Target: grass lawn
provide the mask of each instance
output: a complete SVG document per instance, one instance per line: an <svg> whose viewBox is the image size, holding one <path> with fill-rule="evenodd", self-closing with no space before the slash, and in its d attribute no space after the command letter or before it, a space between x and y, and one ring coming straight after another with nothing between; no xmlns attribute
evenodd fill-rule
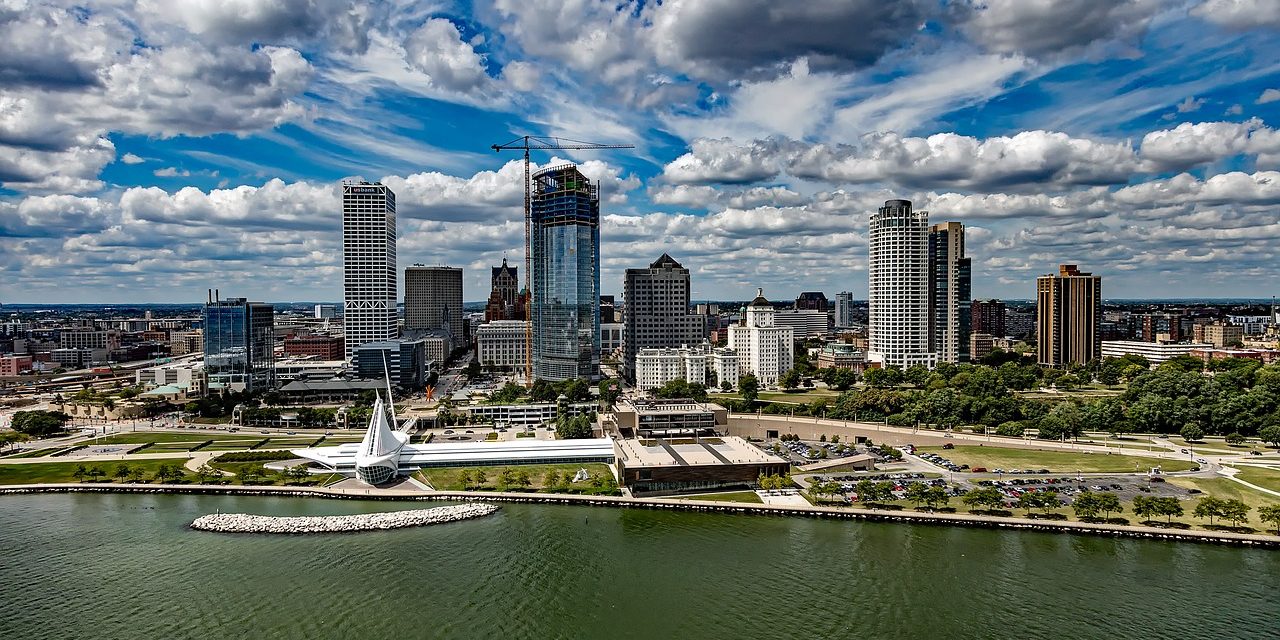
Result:
<svg viewBox="0 0 1280 640"><path fill-rule="evenodd" d="M1258 518L1257 509L1262 506L1280 504L1280 498L1258 492L1226 478L1168 478L1169 482L1187 488L1197 488L1206 494L1222 499L1240 499L1252 508L1249 514L1249 526L1261 530L1264 526ZM1200 520L1194 518L1190 515L1198 501L1197 499L1182 502L1185 513L1184 518L1174 519L1197 525L1202 524ZM1126 504L1126 508L1132 519L1131 506Z"/></svg>
<svg viewBox="0 0 1280 640"><path fill-rule="evenodd" d="M241 477L247 469L252 469L256 472L257 478L252 484L257 486L266 485L286 485L285 479L276 472L262 467L270 461L240 462L217 462L216 460L209 465L216 469L237 474L231 480L233 484L242 484ZM308 482L303 484L315 486L323 486L341 477L339 474L325 474L308 476Z"/></svg>
<svg viewBox="0 0 1280 640"><path fill-rule="evenodd" d="M181 469L184 460L164 459L152 460L103 461L93 462L54 462L48 463L0 465L0 484L25 484L75 482L74 473L77 467L83 464L88 470L96 466L108 473L106 477L114 482L113 476L119 464L125 464L131 468L141 468L145 474L144 479L149 480L161 465L176 466L189 476L191 472Z"/></svg>
<svg viewBox="0 0 1280 640"><path fill-rule="evenodd" d="M1236 476L1242 480L1261 487L1275 491L1280 491L1280 469L1266 469L1254 467L1238 466L1239 471ZM1276 497L1274 501L1280 504L1280 497Z"/></svg>
<svg viewBox="0 0 1280 640"><path fill-rule="evenodd" d="M758 400L775 402L810 403L815 400L821 399L832 400L836 399L841 393L829 390L819 390L815 389L795 393L781 392L760 392Z"/></svg>
<svg viewBox="0 0 1280 640"><path fill-rule="evenodd" d="M1275 451L1275 448L1267 446L1262 443L1250 440L1241 445L1229 445L1220 437L1208 437L1201 441L1190 443L1177 436L1169 436L1170 442L1180 447L1192 448L1197 451L1203 451L1207 453L1213 451L1218 451L1234 453L1245 453L1254 450L1265 452Z"/></svg>
<svg viewBox="0 0 1280 640"><path fill-rule="evenodd" d="M704 494L671 496L676 499L687 500L699 500L725 502L746 503L762 503L760 497L753 491L739 491L735 492L727 492Z"/></svg>
<svg viewBox="0 0 1280 640"><path fill-rule="evenodd" d="M207 433L155 432L131 432L111 435L83 442L88 445L127 444L162 443L189 442L192 446L206 440L232 440L252 442L257 439L251 437L235 436Z"/></svg>
<svg viewBox="0 0 1280 640"><path fill-rule="evenodd" d="M1120 473L1139 471L1146 471L1155 466L1159 466L1165 471L1181 471L1190 469L1195 464L1184 460L1173 460L1112 454L1038 450L969 445L958 445L952 450L945 450L940 447L919 447L920 451L936 453L958 464L967 464L971 467L984 467L988 469L1048 469L1052 472L1059 473L1071 472Z"/></svg>
<svg viewBox="0 0 1280 640"><path fill-rule="evenodd" d="M529 487L515 488L524 491L543 488L546 475L554 470L562 476L567 474L571 476L584 467L591 474L604 474L612 479L612 473L607 465L602 463L577 464L516 465L508 466L428 468L421 470L417 475L438 490L464 490L459 479L463 471L467 471L473 479L482 470L486 477L483 488L494 488L498 486L500 474L507 468L528 472L532 483ZM590 487L589 482L574 483L574 487Z"/></svg>

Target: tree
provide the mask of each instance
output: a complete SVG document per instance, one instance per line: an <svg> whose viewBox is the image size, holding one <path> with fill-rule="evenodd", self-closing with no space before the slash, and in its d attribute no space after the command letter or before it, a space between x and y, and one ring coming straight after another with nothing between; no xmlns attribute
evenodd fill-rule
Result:
<svg viewBox="0 0 1280 640"><path fill-rule="evenodd" d="M88 475L95 481L107 475L105 469L104 471L101 467L96 465L88 470Z"/></svg>
<svg viewBox="0 0 1280 640"><path fill-rule="evenodd" d="M67 414L56 411L19 411L14 414L11 423L11 428L15 431L25 434L34 438L42 438L61 433L65 430L65 423L71 419Z"/></svg>
<svg viewBox="0 0 1280 640"><path fill-rule="evenodd" d="M1245 438L1240 432L1233 432L1227 435L1226 435L1224 439L1227 444L1232 445L1240 445L1245 443Z"/></svg>
<svg viewBox="0 0 1280 640"><path fill-rule="evenodd" d="M1077 495L1072 503L1072 508L1077 518L1083 520L1095 518L1100 510L1100 508L1097 494L1086 490Z"/></svg>
<svg viewBox="0 0 1280 640"><path fill-rule="evenodd" d="M506 488L518 484L518 474L515 469L508 467L502 470L499 476L499 487Z"/></svg>
<svg viewBox="0 0 1280 640"><path fill-rule="evenodd" d="M1227 499L1222 502L1221 511L1221 516L1225 519L1231 522L1235 526L1240 526L1240 524L1247 521L1251 507L1239 499Z"/></svg>
<svg viewBox="0 0 1280 640"><path fill-rule="evenodd" d="M1180 429L1179 434L1186 442L1196 442L1201 440L1204 436L1204 431L1198 426L1194 424L1187 424Z"/></svg>
<svg viewBox="0 0 1280 640"><path fill-rule="evenodd" d="M1080 386L1081 382L1080 378L1073 374L1067 374L1060 377L1056 382L1057 386L1065 389L1070 390Z"/></svg>
<svg viewBox="0 0 1280 640"><path fill-rule="evenodd" d="M851 369L829 367L821 371L820 377L829 387L839 391L844 391L854 386L858 380L858 374Z"/></svg>
<svg viewBox="0 0 1280 640"><path fill-rule="evenodd" d="M1158 497L1152 498L1156 511L1156 515L1165 515L1169 524L1171 522L1172 517L1179 517L1183 515L1184 511L1177 498L1169 497Z"/></svg>
<svg viewBox="0 0 1280 640"><path fill-rule="evenodd" d="M140 482L143 478L145 474L144 470L140 467L134 467L130 469L129 479L131 482L136 483Z"/></svg>
<svg viewBox="0 0 1280 640"><path fill-rule="evenodd" d="M1272 524L1277 535L1280 535L1280 505L1267 505L1259 508L1259 519L1264 523L1268 523Z"/></svg>
<svg viewBox="0 0 1280 640"><path fill-rule="evenodd" d="M607 408L611 407L621 395L622 391L621 381L614 379L607 379L600 382L598 387L599 395L602 407Z"/></svg>
<svg viewBox="0 0 1280 640"><path fill-rule="evenodd" d="M906 499L916 505L923 504L927 499L927 494L928 486L920 482L913 482L907 485L905 492Z"/></svg>
<svg viewBox="0 0 1280 640"><path fill-rule="evenodd" d="M482 372L481 364L473 358L467 365L464 370L464 374L468 380L476 378L480 376Z"/></svg>
<svg viewBox="0 0 1280 640"><path fill-rule="evenodd" d="M903 377L901 370L891 367L885 367L881 368L872 368L865 371L863 375L864 380L869 386L876 387L896 387L902 383Z"/></svg>
<svg viewBox="0 0 1280 640"><path fill-rule="evenodd" d="M977 489L971 490L962 497L962 502L972 510L976 507L987 509L993 509L1005 507L1004 497L999 490L993 487L983 487Z"/></svg>
<svg viewBox="0 0 1280 640"><path fill-rule="evenodd" d="M1120 513L1124 510L1118 497L1115 493L1107 492L1101 492L1094 495L1098 508L1108 520L1111 513Z"/></svg>
<svg viewBox="0 0 1280 640"><path fill-rule="evenodd" d="M1261 428L1258 435L1261 441L1268 443L1276 447L1280 447L1280 425L1271 425Z"/></svg>
<svg viewBox="0 0 1280 640"><path fill-rule="evenodd" d="M82 482L84 478L88 473L87 467L83 464L79 464L76 468L73 473L73 478L75 478L77 482Z"/></svg>
<svg viewBox="0 0 1280 640"><path fill-rule="evenodd" d="M1158 512L1154 497L1138 495L1134 497L1132 507L1134 514L1145 521L1148 520Z"/></svg>
<svg viewBox="0 0 1280 640"><path fill-rule="evenodd" d="M474 475L474 482L477 487L482 487L488 480L486 472L482 469L477 469Z"/></svg>
<svg viewBox="0 0 1280 640"><path fill-rule="evenodd" d="M126 464L122 463L116 467L115 471L113 475L116 478L123 481L129 476L131 472L131 468Z"/></svg>
<svg viewBox="0 0 1280 640"><path fill-rule="evenodd" d="M785 389L794 389L800 387L801 374L794 366L783 373L778 379L778 385Z"/></svg>
<svg viewBox="0 0 1280 640"><path fill-rule="evenodd" d="M556 469L550 469L545 475L543 481L543 487L547 489L555 489L561 485L564 477Z"/></svg>
<svg viewBox="0 0 1280 640"><path fill-rule="evenodd" d="M739 377L738 386L741 396L749 403L753 402L757 399L759 390L759 380L754 374L748 373Z"/></svg>
<svg viewBox="0 0 1280 640"><path fill-rule="evenodd" d="M458 483L464 491L470 488L472 480L470 470L464 468L458 475Z"/></svg>
<svg viewBox="0 0 1280 640"><path fill-rule="evenodd" d="M516 484L522 487L527 487L531 485L531 478L529 472L524 469L520 469L516 475Z"/></svg>
<svg viewBox="0 0 1280 640"><path fill-rule="evenodd" d="M1062 506L1062 501L1059 497L1058 493L1054 491L1038 491L1034 493L1037 495L1036 504L1046 514L1050 511Z"/></svg>
<svg viewBox="0 0 1280 640"><path fill-rule="evenodd" d="M558 439L582 439L591 438L594 434L592 418L584 414L575 416L561 415L557 420L556 430Z"/></svg>
<svg viewBox="0 0 1280 640"><path fill-rule="evenodd" d="M1214 524L1214 519L1223 515L1223 500L1210 496L1204 496L1198 503L1193 511L1193 516L1200 519L1208 519L1211 526Z"/></svg>

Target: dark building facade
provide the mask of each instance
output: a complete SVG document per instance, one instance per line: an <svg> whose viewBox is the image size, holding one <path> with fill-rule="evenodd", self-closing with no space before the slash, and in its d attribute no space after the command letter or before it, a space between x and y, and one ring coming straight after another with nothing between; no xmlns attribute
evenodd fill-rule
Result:
<svg viewBox="0 0 1280 640"><path fill-rule="evenodd" d="M1037 307L1036 314L1038 362L1045 366L1084 365L1101 356L1101 277L1079 271L1077 265L1059 265L1059 274L1044 275L1037 279Z"/></svg>
<svg viewBox="0 0 1280 640"><path fill-rule="evenodd" d="M421 340L395 340L381 342L367 343L357 348L353 363L356 376L364 379L384 380L389 376L390 384L405 390L419 390L425 385L427 373L427 360L425 343Z"/></svg>
<svg viewBox="0 0 1280 640"><path fill-rule="evenodd" d="M1005 320L1006 306L1003 301L996 299L988 300L974 300L971 305L971 332L985 334L995 337L1007 337Z"/></svg>
<svg viewBox="0 0 1280 640"><path fill-rule="evenodd" d="M274 309L270 304L250 302L243 298L219 299L215 292L211 292L203 311L204 359L209 391L263 391L274 387Z"/></svg>
<svg viewBox="0 0 1280 640"><path fill-rule="evenodd" d="M289 356L315 356L327 360L340 360L345 357L343 339L339 337L316 335L310 335L290 338L286 338L284 342L284 355Z"/></svg>
<svg viewBox="0 0 1280 640"><path fill-rule="evenodd" d="M928 243L929 297L929 340L931 350L938 355L939 362L969 362L971 323L971 261L965 254L964 229L960 222L944 222L930 227Z"/></svg>
<svg viewBox="0 0 1280 640"><path fill-rule="evenodd" d="M486 308L485 317L486 321L523 319L522 313L517 317L517 307L519 306L520 290L518 274L518 267L510 266L504 256L501 266L491 267L491 293Z"/></svg>
<svg viewBox="0 0 1280 640"><path fill-rule="evenodd" d="M798 310L806 310L829 311L829 304L824 292L803 292L797 297L794 308Z"/></svg>
<svg viewBox="0 0 1280 640"><path fill-rule="evenodd" d="M642 348L676 348L698 344L703 338L705 324L703 318L690 313L690 271L665 253L645 269L626 269L624 277L624 299L627 313L623 341L623 377L635 381L636 356Z"/></svg>

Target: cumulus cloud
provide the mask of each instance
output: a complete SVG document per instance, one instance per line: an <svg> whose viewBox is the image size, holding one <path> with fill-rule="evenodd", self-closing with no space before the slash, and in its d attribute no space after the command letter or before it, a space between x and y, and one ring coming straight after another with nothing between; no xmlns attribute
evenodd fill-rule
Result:
<svg viewBox="0 0 1280 640"><path fill-rule="evenodd" d="M1192 9L1191 13L1204 19L1228 28L1240 30L1259 28L1280 28L1280 5L1270 0L1207 0Z"/></svg>
<svg viewBox="0 0 1280 640"><path fill-rule="evenodd" d="M1280 101L1280 89L1269 88L1263 91L1261 95L1257 99L1255 103L1258 104L1265 104L1273 102Z"/></svg>
<svg viewBox="0 0 1280 640"><path fill-rule="evenodd" d="M405 44L410 64L431 78L431 82L448 90L465 93L473 90L489 80L482 58L469 43L463 41L457 27L448 19L434 18L427 21L409 36Z"/></svg>
<svg viewBox="0 0 1280 640"><path fill-rule="evenodd" d="M1141 144L1141 156L1164 170L1184 169L1200 164L1230 157L1244 153L1258 154L1264 163L1280 153L1280 132L1268 127L1259 119L1254 118L1244 122L1218 122L1184 123L1172 129L1150 132L1143 137Z"/></svg>
<svg viewBox="0 0 1280 640"><path fill-rule="evenodd" d="M1031 56L1041 56L1082 49L1096 43L1120 39L1134 39L1145 31L1153 16L1167 4L1158 0L971 0L968 17L960 26L975 43L989 50L1004 53L1024 53Z"/></svg>
<svg viewBox="0 0 1280 640"><path fill-rule="evenodd" d="M1176 104L1177 113L1188 113L1198 111L1205 103L1205 98L1197 99L1193 96L1189 96L1177 105Z"/></svg>
<svg viewBox="0 0 1280 640"><path fill-rule="evenodd" d="M125 154L121 157L121 161L126 164L130 165L139 164L146 162L144 158L130 152Z"/></svg>

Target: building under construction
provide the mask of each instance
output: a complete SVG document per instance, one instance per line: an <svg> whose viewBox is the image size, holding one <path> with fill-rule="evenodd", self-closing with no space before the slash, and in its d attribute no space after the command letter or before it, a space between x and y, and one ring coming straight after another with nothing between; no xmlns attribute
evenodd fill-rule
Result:
<svg viewBox="0 0 1280 640"><path fill-rule="evenodd" d="M599 189L573 165L559 165L534 173L530 207L533 296L531 314L533 341L533 378L555 381L577 378L599 379L600 323L599 310L600 276Z"/></svg>

